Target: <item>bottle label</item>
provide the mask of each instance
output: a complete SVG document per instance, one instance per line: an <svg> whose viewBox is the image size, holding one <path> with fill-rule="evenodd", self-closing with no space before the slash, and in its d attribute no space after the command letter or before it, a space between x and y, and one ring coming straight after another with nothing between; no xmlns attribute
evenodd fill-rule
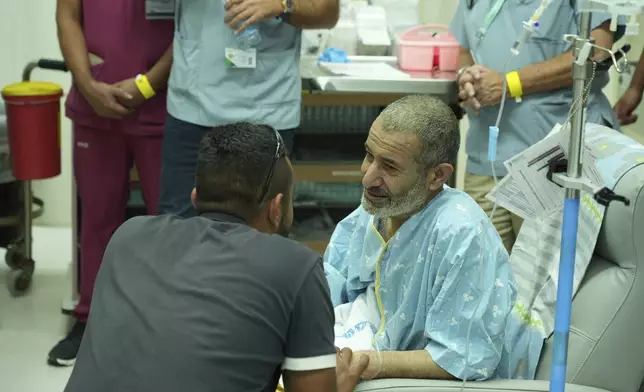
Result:
<svg viewBox="0 0 644 392"><path fill-rule="evenodd" d="M248 69L256 68L256 49L253 48L245 50L240 49L236 48L225 48L225 58L227 63L230 67L237 68L250 68Z"/></svg>

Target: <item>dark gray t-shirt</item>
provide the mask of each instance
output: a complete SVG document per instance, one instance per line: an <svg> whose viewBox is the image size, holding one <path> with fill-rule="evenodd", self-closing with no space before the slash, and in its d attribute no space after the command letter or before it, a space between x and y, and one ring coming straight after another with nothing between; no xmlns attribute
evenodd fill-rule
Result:
<svg viewBox="0 0 644 392"><path fill-rule="evenodd" d="M295 371L308 371L335 367L334 314L320 256L313 251L295 242L276 235L263 234L243 223L241 219L225 214L213 213L187 219L172 216L138 217L130 220L118 229L109 243L97 279L88 324L75 367L64 392L147 392L274 391L282 368Z"/></svg>

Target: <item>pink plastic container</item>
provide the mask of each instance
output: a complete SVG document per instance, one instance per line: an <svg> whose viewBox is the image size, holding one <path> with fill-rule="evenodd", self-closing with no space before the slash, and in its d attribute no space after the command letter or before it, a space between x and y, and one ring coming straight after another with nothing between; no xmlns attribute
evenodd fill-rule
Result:
<svg viewBox="0 0 644 392"><path fill-rule="evenodd" d="M407 31L398 37L396 49L399 68L405 71L425 71L430 72L436 69L443 71L456 71L458 67L459 47L459 43L449 32L447 26L431 25L418 26ZM438 64L435 63L434 58L435 54L438 59Z"/></svg>

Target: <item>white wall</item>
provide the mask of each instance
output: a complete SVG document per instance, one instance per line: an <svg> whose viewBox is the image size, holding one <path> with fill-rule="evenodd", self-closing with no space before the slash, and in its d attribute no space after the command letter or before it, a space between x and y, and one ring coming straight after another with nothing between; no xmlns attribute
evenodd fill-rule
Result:
<svg viewBox="0 0 644 392"><path fill-rule="evenodd" d="M0 86L20 80L23 67L30 61L45 57L57 59L61 58L57 42L54 16L55 12L55 0L0 0L0 46L2 53L0 60ZM71 189L72 183L71 160L71 129L70 122L64 118L62 122L62 174L53 179L34 182L34 190L37 196L45 200L46 206L45 214L38 223L51 226L71 226ZM33 79L45 80L59 83L68 92L71 78L66 74L39 70L34 73ZM438 13L435 7L430 7L433 11L430 18L424 18L426 22L448 24L456 7L441 6ZM605 91L613 104L619 98L621 91L617 77L613 77L610 84ZM629 37L633 47L629 57L636 60L644 44L644 34L637 37ZM644 131L635 132L635 126L625 128L626 133L644 143ZM458 185L462 187L463 170L465 166L464 151L459 158ZM640 129L644 120L644 108L640 107ZM462 123L462 129L467 130L467 118ZM643 30L644 28L644 18L640 18Z"/></svg>
<svg viewBox="0 0 644 392"><path fill-rule="evenodd" d="M0 0L0 47L2 51L0 57L0 87L20 80L24 66L29 62L41 58L61 59L61 55L57 43L55 19L55 0ZM37 223L42 225L59 226L71 226L71 128L68 120L63 118L61 135L62 149L62 174L54 179L35 181L33 185L34 193L45 201L45 213ZM67 74L37 70L31 77L35 80L43 80L58 83L68 92L71 78Z"/></svg>

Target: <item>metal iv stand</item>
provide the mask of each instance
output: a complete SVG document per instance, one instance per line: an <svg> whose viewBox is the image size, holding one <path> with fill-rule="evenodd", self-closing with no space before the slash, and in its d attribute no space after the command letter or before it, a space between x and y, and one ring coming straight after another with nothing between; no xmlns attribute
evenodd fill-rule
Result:
<svg viewBox="0 0 644 392"><path fill-rule="evenodd" d="M554 342L550 386L550 392L565 392L567 357L572 303L573 283L581 192L582 191L594 194L595 201L606 206L612 201L620 201L628 206L629 200L615 194L608 188L599 189L582 176L586 111L585 102L589 82L596 65L588 59L592 56L593 43L590 37L591 27L591 12L585 11L581 13L580 32L578 36L565 37L573 43L573 56L575 60L573 67L573 104L580 107L573 107L567 161L555 163L549 173L550 180L565 188L560 259L554 334ZM610 52L613 64L618 65L615 56L608 49L600 48Z"/></svg>

